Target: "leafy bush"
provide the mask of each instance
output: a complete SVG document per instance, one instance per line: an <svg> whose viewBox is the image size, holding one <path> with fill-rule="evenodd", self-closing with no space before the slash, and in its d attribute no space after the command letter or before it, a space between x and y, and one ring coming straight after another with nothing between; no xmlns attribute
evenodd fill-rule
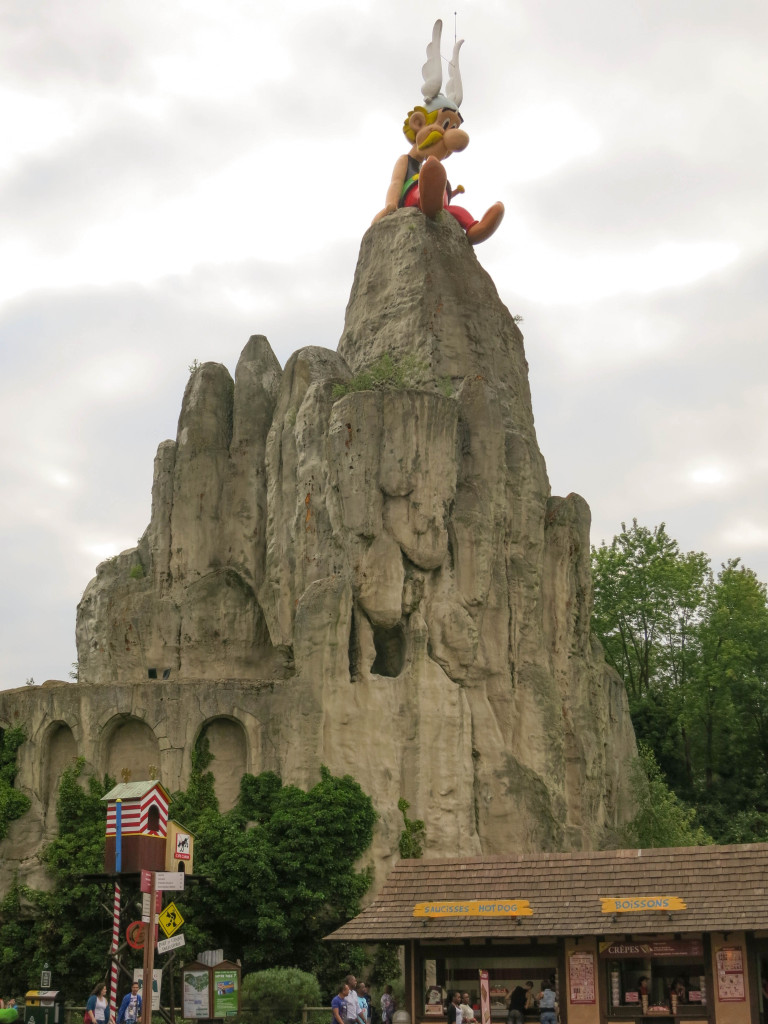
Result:
<svg viewBox="0 0 768 1024"><path fill-rule="evenodd" d="M242 983L242 1005L255 1024L300 1024L303 1005L322 1005L322 995L319 983L313 975L296 968L276 967L246 975Z"/></svg>
<svg viewBox="0 0 768 1024"><path fill-rule="evenodd" d="M30 801L28 797L14 788L14 781L18 772L17 751L26 738L23 728L16 727L0 731L0 840L6 837L10 823L19 818L29 809Z"/></svg>
<svg viewBox="0 0 768 1024"><path fill-rule="evenodd" d="M426 838L426 831L425 822L420 819L409 819L407 814L410 804L405 798L399 798L398 806L403 818L404 826L399 839L399 850L401 858L421 858L423 854L423 844Z"/></svg>
<svg viewBox="0 0 768 1024"><path fill-rule="evenodd" d="M634 818L624 829L622 845L641 848L693 846L707 845L713 842L712 838L698 822L695 809L686 805L668 786L651 748L641 742L638 746L638 756L631 765L630 776L637 803L637 812Z"/></svg>
<svg viewBox="0 0 768 1024"><path fill-rule="evenodd" d="M394 359L389 353L385 353L370 367L354 376L348 381L334 385L331 397L338 399L349 393L363 391L405 390L412 388L423 388L429 381L429 365L412 354Z"/></svg>

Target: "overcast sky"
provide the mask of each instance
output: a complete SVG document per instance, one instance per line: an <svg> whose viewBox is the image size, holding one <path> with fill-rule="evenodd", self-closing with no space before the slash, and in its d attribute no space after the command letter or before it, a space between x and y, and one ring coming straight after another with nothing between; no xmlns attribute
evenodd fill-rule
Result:
<svg viewBox="0 0 768 1024"><path fill-rule="evenodd" d="M136 543L148 522L153 458L158 442L175 436L181 398L192 360L223 362L232 372L250 334L266 334L282 364L298 346L337 346L361 237L382 204L394 161L403 150L402 118L420 98L421 70L435 17L444 18L443 55L451 56L455 8L410 0L258 3L230 0L3 0L0 4L0 224L0 689L67 676L74 654L75 606L100 560ZM466 185L465 205L477 216L497 198L508 207L503 226L476 251L512 313L522 315L538 436L555 495L578 491L593 509L593 543L609 538L634 516L649 527L663 521L684 549L705 550L716 565L736 555L768 580L767 291L768 74L765 0L468 0L457 10L469 148L447 164L451 180Z"/></svg>

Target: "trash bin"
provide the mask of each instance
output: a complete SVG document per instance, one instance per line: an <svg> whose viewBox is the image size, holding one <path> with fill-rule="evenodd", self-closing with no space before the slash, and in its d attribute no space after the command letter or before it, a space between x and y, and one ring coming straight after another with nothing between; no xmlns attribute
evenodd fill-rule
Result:
<svg viewBox="0 0 768 1024"><path fill-rule="evenodd" d="M57 990L33 990L26 993L26 1003L24 1011L24 1024L63 1024L64 1016L63 1012L64 996Z"/></svg>

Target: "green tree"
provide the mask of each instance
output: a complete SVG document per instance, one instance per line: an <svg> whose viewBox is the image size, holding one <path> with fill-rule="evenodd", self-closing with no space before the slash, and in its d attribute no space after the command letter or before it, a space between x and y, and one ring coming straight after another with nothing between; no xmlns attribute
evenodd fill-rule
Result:
<svg viewBox="0 0 768 1024"><path fill-rule="evenodd" d="M595 600L593 624L609 660L625 679L633 722L638 739L652 747L659 768L677 797L697 808L700 821L718 841L750 841L768 837L768 611L765 586L735 558L724 564L716 577L710 572L705 554L693 552L683 554L662 525L650 531L635 521L609 544L593 550Z"/></svg>
<svg viewBox="0 0 768 1024"><path fill-rule="evenodd" d="M30 801L28 797L14 788L14 783L18 773L17 754L26 737L23 728L16 727L4 730L0 729L0 841L6 837L11 822L21 817L30 808Z"/></svg>
<svg viewBox="0 0 768 1024"><path fill-rule="evenodd" d="M32 895L38 918L35 929L35 951L32 958L36 975L48 961L60 988L73 996L83 990L84 984L105 974L111 931L111 886L83 877L104 872L105 806L101 798L116 784L108 776L101 782L93 776L83 777L85 759L79 758L62 773L57 802L58 836L44 848L42 859L53 882L51 891Z"/></svg>
<svg viewBox="0 0 768 1024"><path fill-rule="evenodd" d="M0 907L0 960L3 976L18 992L33 987L46 961L56 980L56 986L72 997L79 998L105 972L111 932L111 895L107 895L104 885L83 879L85 875L103 871L105 831L105 810L101 798L115 782L107 778L102 785L94 778L83 779L84 760L79 759L62 774L57 801L58 836L40 854L53 885L49 891L43 892L15 883Z"/></svg>
<svg viewBox="0 0 768 1024"><path fill-rule="evenodd" d="M183 913L205 942L226 947L230 956L240 957L248 970L269 966L294 966L315 973L329 990L340 974L359 969L365 961L365 950L353 944L326 945L321 939L358 912L361 898L370 884L370 872L355 870L355 863L371 843L376 815L371 801L351 776L336 778L323 766L319 782L307 792L293 786L282 786L274 772L242 777L238 803L229 813L221 814L211 800L190 821L176 811L187 802L189 793L174 798L172 813L196 834L196 871L206 876L207 884L184 893ZM197 759L196 777L189 784L198 792L205 791L206 757Z"/></svg>
<svg viewBox="0 0 768 1024"><path fill-rule="evenodd" d="M690 724L693 757L697 766L696 782L699 799L707 809L702 816L716 833L729 830L734 815L743 815L739 827L744 835L747 821L753 821L759 835L765 834L765 825L755 820L755 812L768 816L768 610L765 587L751 570L741 566L739 559L732 559L723 565L707 590L699 629L700 660L688 689L686 715Z"/></svg>
<svg viewBox="0 0 768 1024"><path fill-rule="evenodd" d="M668 536L663 523L652 530L639 526L635 518L629 530L622 522L622 532L607 545L592 548L594 601L593 628L603 644L607 660L623 677L631 701L638 702L658 683L682 687L696 658L695 625L708 576L709 558L702 552L681 553L677 542Z"/></svg>
<svg viewBox="0 0 768 1024"><path fill-rule="evenodd" d="M625 829L622 836L624 845L641 848L705 845L712 843L712 838L698 822L695 809L685 805L668 786L651 748L641 743L638 749L638 756L631 767L631 781L638 809L634 818Z"/></svg>

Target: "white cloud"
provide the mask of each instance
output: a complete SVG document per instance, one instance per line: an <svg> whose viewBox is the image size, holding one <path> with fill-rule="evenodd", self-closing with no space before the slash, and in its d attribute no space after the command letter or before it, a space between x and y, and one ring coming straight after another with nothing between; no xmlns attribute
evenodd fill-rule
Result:
<svg viewBox="0 0 768 1024"><path fill-rule="evenodd" d="M722 530L722 542L731 549L736 551L760 549L764 551L768 550L768 528L765 524L744 519L740 519L730 523Z"/></svg>
<svg viewBox="0 0 768 1024"><path fill-rule="evenodd" d="M725 483L727 478L723 471L716 466L709 465L701 467L690 471L688 475L690 480L696 484L707 485L720 485Z"/></svg>

